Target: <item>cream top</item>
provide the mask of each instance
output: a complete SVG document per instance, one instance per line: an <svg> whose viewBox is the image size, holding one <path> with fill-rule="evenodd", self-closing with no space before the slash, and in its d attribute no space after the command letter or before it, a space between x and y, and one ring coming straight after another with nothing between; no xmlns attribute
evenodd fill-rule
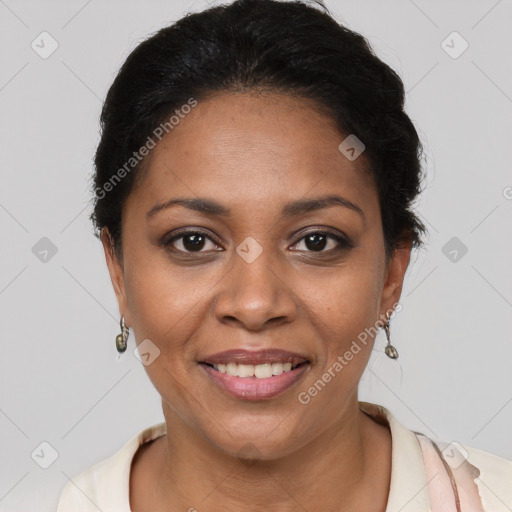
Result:
<svg viewBox="0 0 512 512"><path fill-rule="evenodd" d="M491 454L471 447L448 444L436 440L435 445L442 451L443 459L424 451L426 443L434 454L433 444L428 442L428 438L421 436L421 443L414 432L404 427L385 407L365 402L359 402L360 409L369 414L380 422L389 425L392 439L392 464L390 490L386 512L436 512L435 502L442 501L447 498L437 496L441 491L441 487L435 487L434 476L440 473L442 466L446 462L455 467L457 460L463 452L473 472L468 485L475 487L475 494L479 495L483 508L479 504L472 507L467 506L460 510L482 510L491 512L510 512L512 508L512 461ZM129 483L132 460L140 445L167 434L165 422L146 428L133 437L118 451L108 458L94 465L75 476L66 484L61 494L57 512L131 512L129 501ZM452 502L452 487L447 483L445 489L449 494ZM430 499L429 490L434 493L434 499ZM463 488L458 492L465 497ZM444 482L449 482L447 475Z"/></svg>

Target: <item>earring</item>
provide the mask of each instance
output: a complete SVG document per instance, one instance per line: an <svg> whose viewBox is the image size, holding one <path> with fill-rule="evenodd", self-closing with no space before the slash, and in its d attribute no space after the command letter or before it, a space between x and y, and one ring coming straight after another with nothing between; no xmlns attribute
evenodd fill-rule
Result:
<svg viewBox="0 0 512 512"><path fill-rule="evenodd" d="M120 323L121 333L116 336L116 347L119 353L122 353L126 351L127 346L127 342L129 334L129 328L125 325L124 316L122 316L121 319Z"/></svg>
<svg viewBox="0 0 512 512"><path fill-rule="evenodd" d="M388 313L386 311L387 320L386 325L385 323L384 327L386 334L387 340L387 344L385 348L385 354L390 358L395 360L398 359L399 355L397 350L392 344L391 346L390 335L390 328L389 330L390 317Z"/></svg>

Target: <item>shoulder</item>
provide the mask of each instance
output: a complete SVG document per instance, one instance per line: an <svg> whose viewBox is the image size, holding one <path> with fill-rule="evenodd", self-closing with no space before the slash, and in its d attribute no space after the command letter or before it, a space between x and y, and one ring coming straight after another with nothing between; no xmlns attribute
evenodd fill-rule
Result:
<svg viewBox="0 0 512 512"><path fill-rule="evenodd" d="M485 510L508 511L512 510L512 461L490 453L471 447L465 447L467 454L467 459L470 464L478 469L479 473L475 479Z"/></svg>
<svg viewBox="0 0 512 512"><path fill-rule="evenodd" d="M443 500L447 495L452 496L454 483L458 492L462 510L474 510L500 512L510 512L512 508L512 461L470 446L466 446L456 442L448 443L411 430L403 425L383 406L360 401L360 408L380 423L389 425L392 436L392 468L389 500L390 506L389 510L437 510L447 510L443 505ZM419 489L412 500L408 490Z"/></svg>
<svg viewBox="0 0 512 512"><path fill-rule="evenodd" d="M500 512L510 511L512 507L512 461L482 450L455 442L447 443L430 439L437 447L444 461L451 471L459 487L459 494L462 494L461 503L465 498L464 493L470 494L472 487L480 499L483 510L488 511Z"/></svg>
<svg viewBox="0 0 512 512"><path fill-rule="evenodd" d="M63 488L58 503L57 512L96 512L99 510L117 512L130 512L129 499L129 487L131 463L136 452L141 445L166 433L165 422L147 428L133 436L123 447L108 458L97 463L72 477Z"/></svg>

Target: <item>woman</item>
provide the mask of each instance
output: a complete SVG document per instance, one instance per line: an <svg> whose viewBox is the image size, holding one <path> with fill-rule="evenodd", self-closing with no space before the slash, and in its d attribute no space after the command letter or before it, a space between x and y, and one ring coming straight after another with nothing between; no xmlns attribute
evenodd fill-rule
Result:
<svg viewBox="0 0 512 512"><path fill-rule="evenodd" d="M302 3L267 0L242 0L189 15L140 44L128 58L109 91L101 116L102 136L96 155L94 222L102 242L121 317L117 348L124 352L131 327L148 376L161 396L165 422L148 428L130 440L120 451L77 476L64 488L57 511L295 511L452 511L509 510L512 505L512 462L479 450L435 441L405 428L382 406L358 401L358 386L379 328L384 328L389 342L385 353L393 360L399 355L390 338L389 318L396 311L412 249L420 247L425 228L411 209L421 186L421 145L414 127L404 111L404 87L398 75L374 55L366 39L338 24L326 11Z"/></svg>

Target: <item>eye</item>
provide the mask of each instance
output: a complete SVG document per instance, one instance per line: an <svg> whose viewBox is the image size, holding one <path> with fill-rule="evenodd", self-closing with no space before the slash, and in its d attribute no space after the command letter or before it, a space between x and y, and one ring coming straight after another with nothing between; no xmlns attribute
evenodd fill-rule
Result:
<svg viewBox="0 0 512 512"><path fill-rule="evenodd" d="M179 233L163 241L162 245L168 249L187 254L224 250L209 235L202 231L198 230L187 230ZM311 231L299 239L295 244L291 246L292 250L299 251L323 253L333 252L354 247L352 243L345 237L324 231Z"/></svg>
<svg viewBox="0 0 512 512"><path fill-rule="evenodd" d="M180 252L188 253L199 252L206 252L212 250L221 250L217 244L208 236L204 232L195 230L188 230L180 233L165 241L163 245L168 248L174 249Z"/></svg>
<svg viewBox="0 0 512 512"><path fill-rule="evenodd" d="M312 231L304 236L292 246L292 250L315 252L328 252L345 249L352 248L353 244L347 239L341 236L331 233L323 231Z"/></svg>

